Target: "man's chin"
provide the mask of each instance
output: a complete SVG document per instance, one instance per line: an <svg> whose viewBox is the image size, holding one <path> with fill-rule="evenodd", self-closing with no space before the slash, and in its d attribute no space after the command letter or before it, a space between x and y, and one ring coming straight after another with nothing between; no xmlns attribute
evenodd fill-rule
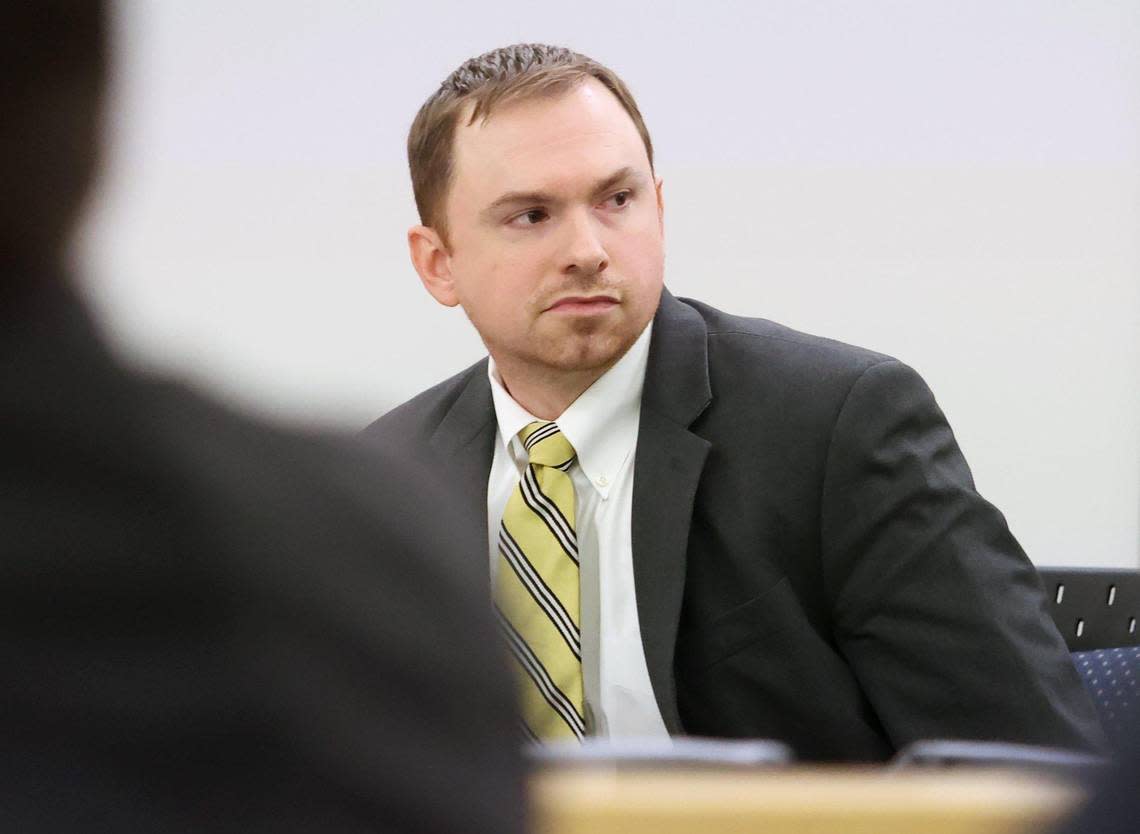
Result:
<svg viewBox="0 0 1140 834"><path fill-rule="evenodd" d="M551 352L545 359L545 363L553 370L569 373L575 373L604 371L617 362L632 345L636 338L636 333L631 337L625 337L614 334L592 334L584 338L581 335L565 340L574 344L561 343L559 349Z"/></svg>

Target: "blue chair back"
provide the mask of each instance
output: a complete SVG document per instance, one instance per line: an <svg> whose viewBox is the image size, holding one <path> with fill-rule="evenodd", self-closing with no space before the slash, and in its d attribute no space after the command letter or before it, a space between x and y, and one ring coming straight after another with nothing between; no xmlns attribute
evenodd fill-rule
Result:
<svg viewBox="0 0 1140 834"><path fill-rule="evenodd" d="M1087 689L1091 694L1103 727L1111 743L1117 747L1140 732L1140 646L1131 646L1075 652L1071 655Z"/></svg>

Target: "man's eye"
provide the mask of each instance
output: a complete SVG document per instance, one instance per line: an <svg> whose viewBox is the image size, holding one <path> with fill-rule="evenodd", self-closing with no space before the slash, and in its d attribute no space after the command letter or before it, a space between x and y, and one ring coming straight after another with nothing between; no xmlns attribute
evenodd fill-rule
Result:
<svg viewBox="0 0 1140 834"><path fill-rule="evenodd" d="M516 216L510 221L512 225L536 225L545 221L549 216L545 210L539 209L532 209Z"/></svg>
<svg viewBox="0 0 1140 834"><path fill-rule="evenodd" d="M623 207L628 203L632 196L632 191L627 190L616 193L608 199L615 207L619 208Z"/></svg>

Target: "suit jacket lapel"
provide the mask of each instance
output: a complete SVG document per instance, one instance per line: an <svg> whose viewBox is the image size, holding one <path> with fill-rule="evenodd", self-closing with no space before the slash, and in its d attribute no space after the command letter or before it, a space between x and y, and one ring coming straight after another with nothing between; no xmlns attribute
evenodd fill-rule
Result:
<svg viewBox="0 0 1140 834"><path fill-rule="evenodd" d="M440 422L429 441L432 448L443 457L442 464L457 495L465 497L467 511L473 514L476 521L468 540L471 554L486 561L488 548L487 511L487 482L493 453L496 422L490 386L487 376L487 359L472 368L465 385L453 405Z"/></svg>
<svg viewBox="0 0 1140 834"><path fill-rule="evenodd" d="M675 645L684 586L689 529L697 487L710 444L688 430L690 425L707 407L712 398L707 361L707 330L702 316L664 290L655 320L643 392L635 465L632 520L632 549L639 623L648 670L662 717L671 735L683 732L677 708L673 666Z"/></svg>

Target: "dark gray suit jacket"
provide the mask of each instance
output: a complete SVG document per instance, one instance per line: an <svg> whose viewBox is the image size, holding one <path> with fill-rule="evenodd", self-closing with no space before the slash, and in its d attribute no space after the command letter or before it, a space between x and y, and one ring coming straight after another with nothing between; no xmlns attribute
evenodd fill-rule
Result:
<svg viewBox="0 0 1140 834"><path fill-rule="evenodd" d="M930 391L914 371L890 357L796 332L765 320L739 318L665 292L655 319L643 397L635 462L632 535L637 601L644 651L658 704L670 733L783 739L806 759L875 760L916 739L939 737L1004 740L1082 748L1101 746L1098 719L1044 605L1040 582L999 512L976 492L966 463ZM495 422L485 360L400 406L366 430L372 437L429 457L442 455L473 510L484 509ZM486 561L485 521L470 531L471 559Z"/></svg>

